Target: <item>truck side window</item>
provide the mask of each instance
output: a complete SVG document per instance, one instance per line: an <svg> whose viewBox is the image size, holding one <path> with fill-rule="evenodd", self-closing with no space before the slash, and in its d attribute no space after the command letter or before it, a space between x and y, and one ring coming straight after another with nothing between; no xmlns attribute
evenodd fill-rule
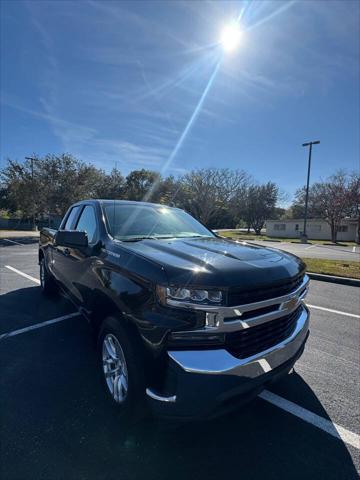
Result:
<svg viewBox="0 0 360 480"><path fill-rule="evenodd" d="M85 231L88 236L88 243L92 243L96 240L97 228L97 223L95 213L93 207L88 205L83 209L76 227L76 230L81 231Z"/></svg>
<svg viewBox="0 0 360 480"><path fill-rule="evenodd" d="M61 229L66 230L70 230L73 225L75 219L78 213L80 207L78 206L76 206L72 208L66 220L66 222L63 228Z"/></svg>

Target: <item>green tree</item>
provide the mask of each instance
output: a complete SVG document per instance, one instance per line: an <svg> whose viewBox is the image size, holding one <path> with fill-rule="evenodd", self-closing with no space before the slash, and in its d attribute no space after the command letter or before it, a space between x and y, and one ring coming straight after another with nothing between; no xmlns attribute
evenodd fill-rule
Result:
<svg viewBox="0 0 360 480"><path fill-rule="evenodd" d="M126 178L125 185L126 198L130 200L141 201L155 201L160 182L161 182L161 178L160 174L154 171L142 169L143 170L135 170L129 173Z"/></svg>
<svg viewBox="0 0 360 480"><path fill-rule="evenodd" d="M184 199L185 193L183 190L182 185L180 181L174 178L175 177L171 175L167 177L160 180L156 190L156 195L154 201L171 206L176 206L182 208L186 203Z"/></svg>
<svg viewBox="0 0 360 480"><path fill-rule="evenodd" d="M303 219L305 214L305 208L306 186L299 188L295 193L295 197L293 202L291 206L287 212L287 218L296 219ZM309 188L308 205L308 218L322 218L322 213L319 209L319 206L314 194L316 193L313 188Z"/></svg>
<svg viewBox="0 0 360 480"><path fill-rule="evenodd" d="M261 231L265 224L266 220L273 217L276 211L276 204L278 200L278 196L279 190L277 185L273 182L269 182L261 185L251 185L247 190L245 203L245 207L243 213L243 218L247 224L248 228L252 227L257 235L261 235Z"/></svg>
<svg viewBox="0 0 360 480"><path fill-rule="evenodd" d="M125 198L126 193L125 184L125 179L121 173L117 168L114 168L109 175L103 174L96 187L96 198L109 199L120 199Z"/></svg>
<svg viewBox="0 0 360 480"><path fill-rule="evenodd" d="M38 214L41 208L40 206L41 202L40 198L37 192L40 188L40 183L36 172L32 172L31 163L28 159L22 164L16 161L8 159L5 167L1 170L0 175L1 186L0 193L0 208L8 210L10 213L21 212L21 216L28 218Z"/></svg>
<svg viewBox="0 0 360 480"><path fill-rule="evenodd" d="M20 210L23 217L30 217L34 215L38 218L44 215L56 215L63 216L70 205L75 202L85 198L93 198L97 196L100 186L105 183L106 174L94 166L85 163L68 154L57 155L47 155L43 157L35 157L33 163L33 170L29 159L22 163L8 159L6 166L0 172L1 184L1 207L13 212Z"/></svg>

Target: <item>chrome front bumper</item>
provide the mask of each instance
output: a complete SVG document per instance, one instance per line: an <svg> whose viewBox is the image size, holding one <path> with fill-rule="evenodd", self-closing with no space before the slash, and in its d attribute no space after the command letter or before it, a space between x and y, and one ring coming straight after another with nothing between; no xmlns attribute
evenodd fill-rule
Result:
<svg viewBox="0 0 360 480"><path fill-rule="evenodd" d="M176 389L169 394L162 394L147 388L146 392L156 412L164 415L185 416L193 417L205 414L231 398L247 394L255 390L260 391L267 383L280 374L288 372L302 353L309 331L309 312L306 306L302 304L301 311L292 334L285 340L266 350L244 359L238 359L224 349L204 350L168 351L170 374L176 378Z"/></svg>
<svg viewBox="0 0 360 480"><path fill-rule="evenodd" d="M309 312L304 306L297 321L295 329L291 336L280 343L269 349L247 358L243 359L237 359L224 349L212 350L172 351L168 352L169 357L183 370L187 372L209 375L231 375L240 376L248 378L255 378L278 367L294 356L305 340L309 327Z"/></svg>

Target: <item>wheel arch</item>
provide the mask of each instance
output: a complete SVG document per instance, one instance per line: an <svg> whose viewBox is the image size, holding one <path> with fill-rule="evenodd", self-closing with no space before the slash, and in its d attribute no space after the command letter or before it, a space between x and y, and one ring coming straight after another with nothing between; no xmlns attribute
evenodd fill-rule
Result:
<svg viewBox="0 0 360 480"><path fill-rule="evenodd" d="M38 264L39 262L39 265L43 258L44 260L45 256L45 255L42 248L40 248L38 254Z"/></svg>
<svg viewBox="0 0 360 480"><path fill-rule="evenodd" d="M144 345L140 334L134 323L130 319L127 315L122 312L117 304L113 300L113 299L103 294L100 294L102 298L97 302L97 306L92 312L90 318L90 323L92 327L95 338L97 339L104 321L108 318L111 317L115 318L128 332L131 337L136 339L141 345L144 350Z"/></svg>
<svg viewBox="0 0 360 480"><path fill-rule="evenodd" d="M125 331L129 339L134 345L139 353L143 363L144 369L144 373L147 378L152 370L153 359L145 344L139 331L133 321L121 312L115 303L109 301L107 308L102 311L101 314L96 315L96 312L93 312L90 322L92 327L94 338L94 344L98 350L100 346L99 341L101 336L102 328L106 320L110 318L115 320Z"/></svg>

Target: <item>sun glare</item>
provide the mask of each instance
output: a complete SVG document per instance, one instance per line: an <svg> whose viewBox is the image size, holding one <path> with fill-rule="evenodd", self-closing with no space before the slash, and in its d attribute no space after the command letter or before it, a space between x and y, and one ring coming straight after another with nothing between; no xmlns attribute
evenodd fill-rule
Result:
<svg viewBox="0 0 360 480"><path fill-rule="evenodd" d="M234 23L225 26L221 33L220 42L225 52L231 52L235 50L239 46L242 36L242 32L238 24L234 22Z"/></svg>

